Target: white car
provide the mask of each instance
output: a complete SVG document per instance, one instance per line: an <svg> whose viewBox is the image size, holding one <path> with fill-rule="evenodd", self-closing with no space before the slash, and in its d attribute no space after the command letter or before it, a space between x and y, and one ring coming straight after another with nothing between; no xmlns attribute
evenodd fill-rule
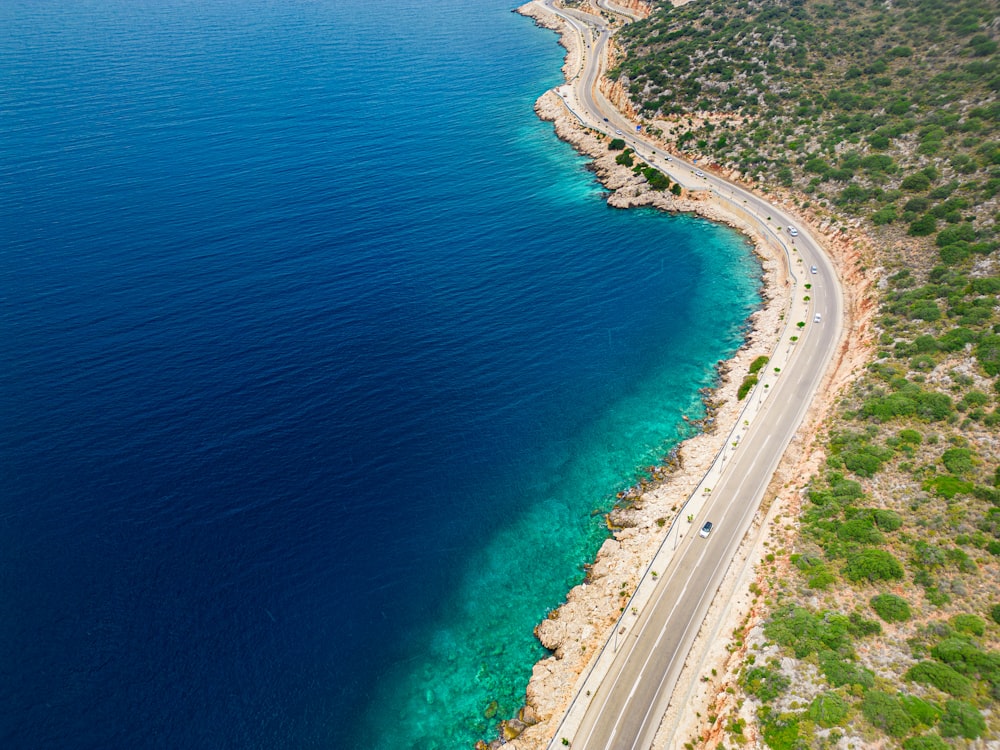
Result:
<svg viewBox="0 0 1000 750"><path fill-rule="evenodd" d="M817 274L818 271L817 266L813 265L811 268L811 273L813 274Z"/></svg>
<svg viewBox="0 0 1000 750"><path fill-rule="evenodd" d="M616 129L615 132L617 135L621 135L623 134L621 130L620 129Z"/></svg>
<svg viewBox="0 0 1000 750"><path fill-rule="evenodd" d="M821 315L820 313L816 313L814 317L814 322L816 323L820 323L821 321Z"/></svg>
<svg viewBox="0 0 1000 750"><path fill-rule="evenodd" d="M705 173L699 170L697 171L695 171L695 175L700 178L701 178L705 177Z"/></svg>
<svg viewBox="0 0 1000 750"><path fill-rule="evenodd" d="M709 521L704 524L699 532L699 536L703 538L708 537L711 532L713 528L713 523Z"/></svg>

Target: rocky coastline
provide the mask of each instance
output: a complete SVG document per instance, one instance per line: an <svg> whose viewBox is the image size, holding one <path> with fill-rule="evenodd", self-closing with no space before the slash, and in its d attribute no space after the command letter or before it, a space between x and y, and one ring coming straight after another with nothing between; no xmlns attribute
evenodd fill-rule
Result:
<svg viewBox="0 0 1000 750"><path fill-rule="evenodd" d="M540 119L552 122L557 135L591 160L591 167L608 193L607 204L620 208L647 206L675 213L688 213L731 226L749 237L762 266L762 307L749 318L746 341L732 359L717 364L719 377L716 389L703 393L706 410L698 434L683 442L662 464L648 469L646 478L623 494L607 522L613 535L603 543L584 581L569 592L565 602L535 627L535 634L551 655L534 665L524 704L518 715L500 722L498 740L477 743L478 750L503 746L520 750L540 750L549 746L586 675L609 637L682 506L698 487L738 419L742 405L735 394L753 359L770 355L782 331L784 315L791 305L791 288L784 257L755 228L706 193L683 193L679 196L651 189L644 177L615 162L616 153L608 150L606 137L582 125L554 90L539 97L534 108ZM533 1L515 11L556 32L567 51L563 71L568 80L580 67L582 56L575 33L565 33L561 19ZM864 252L863 244L814 224L812 228L841 269ZM865 304L867 284L860 278L857 292L847 300L849 330L866 330L872 311ZM827 382L833 387L843 385L865 345L841 351ZM788 450L794 463L810 462L811 440L799 437ZM749 601L741 611L724 612L728 620L746 624L751 608ZM744 549L742 569L752 570L753 550ZM820 403L806 420L814 424L821 418L825 407ZM725 662L726 652L717 657Z"/></svg>

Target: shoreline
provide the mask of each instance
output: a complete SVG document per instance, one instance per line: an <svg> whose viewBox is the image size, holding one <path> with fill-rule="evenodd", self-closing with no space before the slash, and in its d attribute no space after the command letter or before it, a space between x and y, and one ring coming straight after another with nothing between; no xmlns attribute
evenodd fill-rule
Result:
<svg viewBox="0 0 1000 750"><path fill-rule="evenodd" d="M501 739L476 745L480 748L506 746L522 750L540 750L549 746L591 673L617 626L624 632L635 605L642 607L640 581L653 564L661 565L662 545L674 520L687 532L680 515L708 474L747 402L736 400L736 391L754 358L773 355L795 301L785 252L709 192L674 194L652 191L644 178L615 162L616 152L607 151L607 140L580 123L553 88L537 99L534 109L541 120L552 122L557 136L588 157L599 182L608 190L607 203L616 208L647 206L674 213L690 214L732 227L748 238L761 264L761 307L749 316L747 338L731 359L717 363L720 380L704 400L712 420L703 422L701 431L675 448L675 461L619 504L608 516L613 535L602 544L584 582L568 592L565 601L535 628L536 637L553 654L535 663L520 713L500 725ZM869 283L854 267L866 248L863 238L839 236L812 216L806 221L845 281L857 281L856 289L845 288L846 316L844 337L824 379L823 396L818 396L782 459L749 534L744 540L721 585L728 593L709 614L686 661L678 692L685 692L686 724L680 725L677 717L669 737L658 737L656 747L679 744L701 725L694 708L718 700L731 656L724 642L735 627L751 627L756 601L747 594L731 600L737 585L746 590L767 543L762 534L766 519L797 503L797 492L775 495L819 466L813 437L835 394L850 380L850 373L869 351L870 341L864 335L875 309L865 301ZM557 33L566 52L562 71L567 82L583 63L577 35L567 31L563 21L533 1L514 11ZM691 668L701 673L718 665L719 677L696 683ZM674 700L666 715L677 714ZM697 696L685 687L697 683ZM789 196L780 203L791 209Z"/></svg>

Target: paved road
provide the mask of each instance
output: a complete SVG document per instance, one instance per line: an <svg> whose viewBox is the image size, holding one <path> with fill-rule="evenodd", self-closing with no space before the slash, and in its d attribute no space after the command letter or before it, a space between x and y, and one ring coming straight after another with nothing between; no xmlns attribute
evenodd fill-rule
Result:
<svg viewBox="0 0 1000 750"><path fill-rule="evenodd" d="M794 302L785 334L772 355L766 377L748 397L745 415L716 463L717 477L692 525L679 520L672 539L677 548L669 568L656 580L643 583L656 589L624 636L617 631L597 660L602 663L597 687L578 697L550 747L558 747L562 737L570 739L574 748L592 750L649 749L669 704L686 657L724 575L752 521L767 486L788 443L801 424L840 339L843 310L842 291L832 264L806 230L790 234L794 219L759 196L712 174L702 174L696 165L649 142L598 93L595 84L604 67L604 51L610 33L604 18L555 7L553 0L542 0L544 5L567 20L587 45L583 69L561 91L567 105L584 123L615 137L624 137L641 157L690 190L709 190L785 250L794 289ZM715 525L707 539L691 532L710 519ZM677 746L688 738L677 736L671 744Z"/></svg>

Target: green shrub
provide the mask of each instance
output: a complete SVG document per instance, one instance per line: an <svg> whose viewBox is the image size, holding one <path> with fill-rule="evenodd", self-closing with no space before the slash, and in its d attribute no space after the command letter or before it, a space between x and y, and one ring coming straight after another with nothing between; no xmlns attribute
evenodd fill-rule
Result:
<svg viewBox="0 0 1000 750"><path fill-rule="evenodd" d="M758 377L752 374L746 376L737 391L737 399L741 401L758 382Z"/></svg>
<svg viewBox="0 0 1000 750"><path fill-rule="evenodd" d="M839 687L846 685L858 685L864 688L871 688L874 684L874 674L869 670L850 661L845 657L831 651L824 651L819 654L820 669L832 686Z"/></svg>
<svg viewBox="0 0 1000 750"><path fill-rule="evenodd" d="M951 636L943 639L931 649L931 655L954 669L961 674L972 677L978 675L981 666L988 668L987 655L963 637Z"/></svg>
<svg viewBox="0 0 1000 750"><path fill-rule="evenodd" d="M811 172L816 174L825 175L830 170L830 166L825 160L820 157L813 157L805 163L804 168L807 172Z"/></svg>
<svg viewBox="0 0 1000 750"><path fill-rule="evenodd" d="M916 565L923 567L931 568L943 565L946 561L946 555L944 549L936 545L931 544L919 538L913 545L913 553L912 562Z"/></svg>
<svg viewBox="0 0 1000 750"><path fill-rule="evenodd" d="M940 319L941 315L940 308L935 300L926 299L916 301L908 307L907 314L910 319L921 320L932 322Z"/></svg>
<svg viewBox="0 0 1000 750"><path fill-rule="evenodd" d="M1000 277L983 277L970 280L970 288L973 293L985 295L1000 293Z"/></svg>
<svg viewBox="0 0 1000 750"><path fill-rule="evenodd" d="M754 360L749 367L749 373L754 374L758 372L768 363L769 359L766 355L761 355Z"/></svg>
<svg viewBox="0 0 1000 750"><path fill-rule="evenodd" d="M834 583L838 580L835 574L829 570L825 566L813 572L807 580L807 584L810 588L824 590Z"/></svg>
<svg viewBox="0 0 1000 750"><path fill-rule="evenodd" d="M744 673L741 682L747 694L754 696L763 703L768 703L785 691L791 682L779 671L765 667L755 667Z"/></svg>
<svg viewBox="0 0 1000 750"><path fill-rule="evenodd" d="M866 549L854 554L849 557L843 572L848 579L854 582L867 581L872 582L880 580L897 580L902 579L904 571L902 566L896 558L889 552L878 549Z"/></svg>
<svg viewBox="0 0 1000 750"><path fill-rule="evenodd" d="M951 618L950 622L957 632L967 633L978 636L982 636L985 631L985 623L983 619L976 615L972 614L958 614Z"/></svg>
<svg viewBox="0 0 1000 750"><path fill-rule="evenodd" d="M839 725L846 715L849 707L846 701L835 692L826 692L816 696L810 704L807 714L810 719L823 727L828 728Z"/></svg>
<svg viewBox="0 0 1000 750"><path fill-rule="evenodd" d="M650 186L652 190L662 191L667 190L670 186L670 181L668 177L658 170L652 167L645 167L642 172Z"/></svg>
<svg viewBox="0 0 1000 750"><path fill-rule="evenodd" d="M877 690L871 690L866 693L861 703L862 713L869 722L894 737L902 737L909 733L915 723L897 698L887 693Z"/></svg>
<svg viewBox="0 0 1000 750"><path fill-rule="evenodd" d="M967 343L974 342L977 337L976 333L969 329L962 327L957 327L946 332L938 338L938 346L945 351L959 351L963 349Z"/></svg>
<svg viewBox="0 0 1000 750"><path fill-rule="evenodd" d="M908 695L900 695L899 700L904 709L915 723L929 727L934 725L938 720L941 714L941 708L916 696Z"/></svg>
<svg viewBox="0 0 1000 750"><path fill-rule="evenodd" d="M911 236L927 236L934 233L937 228L937 223L935 217L930 214L925 214L912 222L909 227L908 232Z"/></svg>
<svg viewBox="0 0 1000 750"><path fill-rule="evenodd" d="M943 229L938 234L935 241L938 247L943 247L954 244L961 241L968 242L973 242L976 238L976 232L972 224L964 223Z"/></svg>
<svg viewBox="0 0 1000 750"><path fill-rule="evenodd" d="M1000 336L996 335L983 336L975 348L975 353L976 357L986 373L992 376L1000 374Z"/></svg>
<svg viewBox="0 0 1000 750"><path fill-rule="evenodd" d="M991 619L998 624L1000 624L1000 604L991 607L990 612Z"/></svg>
<svg viewBox="0 0 1000 750"><path fill-rule="evenodd" d="M616 138L611 140L608 146L608 149L614 151L619 151L625 149L627 143L622 139Z"/></svg>
<svg viewBox="0 0 1000 750"><path fill-rule="evenodd" d="M849 616L849 633L856 638L861 638L870 635L882 634L882 625L876 620L871 620L864 618L859 612L852 612Z"/></svg>
<svg viewBox="0 0 1000 750"><path fill-rule="evenodd" d="M932 353L937 351L939 347L937 340L933 336L926 334L914 338L913 345L914 350L918 353Z"/></svg>
<svg viewBox="0 0 1000 750"><path fill-rule="evenodd" d="M972 682L947 665L934 661L924 660L911 667L905 674L906 679L915 682L932 685L942 691L956 697L964 697L970 695L972 691Z"/></svg>
<svg viewBox="0 0 1000 750"><path fill-rule="evenodd" d="M792 650L797 658L804 658L814 652L823 651L849 652L851 643L849 619L843 615L829 612L814 613L803 607L788 605L779 608L773 613L770 620L765 626L765 633L767 637L780 645Z"/></svg>
<svg viewBox="0 0 1000 750"><path fill-rule="evenodd" d="M891 156L879 154L873 154L861 158L860 162L860 166L865 169L871 171L891 173L895 169L895 164Z"/></svg>
<svg viewBox="0 0 1000 750"><path fill-rule="evenodd" d="M973 390L966 393L961 400L957 408L961 411L965 411L971 408L973 409L987 405L989 402L989 397L980 391Z"/></svg>
<svg viewBox="0 0 1000 750"><path fill-rule="evenodd" d="M797 750L802 746L799 736L800 727L798 717L794 715L783 715L775 718L765 717L762 721L761 733L766 744L772 750Z"/></svg>
<svg viewBox="0 0 1000 750"><path fill-rule="evenodd" d="M922 434L916 430L907 428L900 431L898 434L899 439L905 443L916 445L920 445L923 439Z"/></svg>
<svg viewBox="0 0 1000 750"><path fill-rule="evenodd" d="M900 187L904 190L915 192L926 191L930 185L930 180L925 174L918 172L906 176L901 182Z"/></svg>
<svg viewBox="0 0 1000 750"><path fill-rule="evenodd" d="M921 735L923 736L911 737L903 742L903 746L904 750L950 750L950 746L946 743L936 734Z"/></svg>
<svg viewBox="0 0 1000 750"><path fill-rule="evenodd" d="M881 421L888 421L894 418L910 416L932 421L940 421L948 418L954 412L954 404L950 396L944 393L924 391L917 383L908 383L900 388L897 392L883 396L875 396L866 400L860 411L862 417L873 417Z"/></svg>
<svg viewBox="0 0 1000 750"><path fill-rule="evenodd" d="M955 737L959 736L969 739L975 739L982 735L986 729L985 720L976 707L964 701L948 700L945 704L945 710L941 717L939 729L943 737Z"/></svg>
<svg viewBox="0 0 1000 750"><path fill-rule="evenodd" d="M632 158L632 154L631 149L625 149L622 153L617 156L615 160L618 164L628 167L632 167L634 164L634 159Z"/></svg>
<svg viewBox="0 0 1000 750"><path fill-rule="evenodd" d="M884 542L884 537L874 526L872 519L868 518L857 518L845 522L838 528L837 533L838 538L847 541L851 541L861 544L867 544L876 545Z"/></svg>
<svg viewBox="0 0 1000 750"><path fill-rule="evenodd" d="M927 491L932 491L936 494L947 499L952 499L959 494L971 494L973 490L974 486L972 482L964 481L956 477L949 475L939 475L923 482L922 488Z"/></svg>
<svg viewBox="0 0 1000 750"><path fill-rule="evenodd" d="M975 466L972 450L966 448L950 448L943 453L942 457L942 461L948 471L953 474L961 476L974 470Z"/></svg>
<svg viewBox="0 0 1000 750"><path fill-rule="evenodd" d="M900 597L890 593L885 593L874 596L870 601L871 606L882 619L887 622L901 622L909 620L911 616L911 611L907 601Z"/></svg>
<svg viewBox="0 0 1000 750"><path fill-rule="evenodd" d="M946 245L939 248L939 257L942 263L947 266L955 266L960 264L967 260L971 255L972 251L968 243L962 242Z"/></svg>
<svg viewBox="0 0 1000 750"><path fill-rule="evenodd" d="M898 213L895 206L890 205L879 209L873 212L871 216L871 220L875 225L879 226L892 223L898 218Z"/></svg>
<svg viewBox="0 0 1000 750"><path fill-rule="evenodd" d="M851 500L861 498L864 493L861 485L858 481L844 479L840 474L832 473L828 480L831 486L831 491L838 500Z"/></svg>
<svg viewBox="0 0 1000 750"><path fill-rule="evenodd" d="M897 530L902 526L902 519L900 515L894 511L882 509L873 509L871 516L876 526L883 531L890 532Z"/></svg>
<svg viewBox="0 0 1000 750"><path fill-rule="evenodd" d="M881 468L883 464L891 458L893 454L892 450L868 444L858 446L851 450L842 453L841 458L845 467L859 476L866 477L874 476Z"/></svg>

